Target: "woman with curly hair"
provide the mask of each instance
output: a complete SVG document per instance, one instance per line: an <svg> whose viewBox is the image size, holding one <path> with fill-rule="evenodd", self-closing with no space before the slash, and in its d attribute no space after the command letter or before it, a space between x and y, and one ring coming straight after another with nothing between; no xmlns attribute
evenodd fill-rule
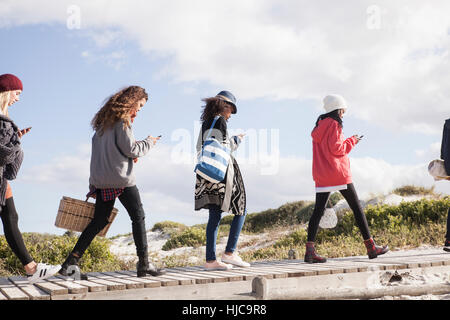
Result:
<svg viewBox="0 0 450 320"><path fill-rule="evenodd" d="M117 197L126 209L132 221L132 231L137 253L139 260L137 266L137 276L142 277L148 274L155 276L163 274L164 270L158 269L148 262L148 249L145 224L145 215L133 171L133 165L139 157L145 156L160 138L149 136L145 140L135 141L131 125L140 110L148 100L148 95L143 88L136 86L130 86L111 96L97 113L91 123L95 133L92 139L92 148L90 168L90 196L96 198L94 218L81 234L75 246L63 264L60 273L64 275L70 275L71 270L70 266L77 266L80 259L95 237L108 223L116 199Z"/></svg>
<svg viewBox="0 0 450 320"><path fill-rule="evenodd" d="M36 263L30 255L26 248L20 231L18 227L18 215L15 207L12 190L8 180L15 180L23 160L23 151L21 147L21 139L23 135L29 132L30 128L19 130L16 125L9 116L8 108L18 101L23 89L22 81L14 75L10 74L4 74L0 76L0 216L3 224L5 237L8 244L13 252L18 258L23 265L30 283L53 276L60 268L60 266L54 266L41 263Z"/></svg>
<svg viewBox="0 0 450 320"><path fill-rule="evenodd" d="M233 265L241 267L250 267L249 263L243 261L235 251L240 233L245 220L246 212L246 195L242 176L237 163L234 157L230 154L230 160L227 169L225 178L223 181L216 183L209 181L200 175L196 174L195 197L195 210L205 209L209 209L209 218L206 229L206 260L205 269L210 270L224 270L231 269ZM217 140L233 152L237 149L244 135L243 134L229 138L227 130L227 122L230 118L232 114L236 114L237 110L236 105L236 100L233 94L228 91L222 91L214 97L203 99L205 103L201 117L202 125L197 144L197 153L201 151L204 142L211 129L211 137ZM234 214L230 229L227 245L220 262L216 258L216 242L219 224L222 216L222 212L229 212Z"/></svg>

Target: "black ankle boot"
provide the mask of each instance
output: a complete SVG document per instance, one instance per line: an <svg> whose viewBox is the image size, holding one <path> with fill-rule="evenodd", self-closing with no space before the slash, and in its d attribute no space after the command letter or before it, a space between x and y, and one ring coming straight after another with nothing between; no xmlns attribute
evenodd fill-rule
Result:
<svg viewBox="0 0 450 320"><path fill-rule="evenodd" d="M79 280L88 280L88 278L86 274L81 273L81 272L78 265L80 258L72 254L71 252L63 264L61 265L61 269L59 270L59 274L63 275L63 276L76 277L76 273L79 272L80 279L76 279Z"/></svg>
<svg viewBox="0 0 450 320"><path fill-rule="evenodd" d="M363 241L366 247L369 259L373 259L378 257L377 256L384 254L389 251L389 247L387 245L382 247L377 245L376 244L373 239L374 238L371 238Z"/></svg>
<svg viewBox="0 0 450 320"><path fill-rule="evenodd" d="M313 242L307 242L306 244L306 248L304 261L308 263L324 263L327 261L325 257L322 257L317 254Z"/></svg>
<svg viewBox="0 0 450 320"><path fill-rule="evenodd" d="M159 269L154 266L154 265L149 263L148 260L148 256L144 255L146 256L140 257L139 256L139 260L137 264L137 277L144 277L148 275L149 274L152 276L157 276L162 275L166 273L166 269Z"/></svg>
<svg viewBox="0 0 450 320"><path fill-rule="evenodd" d="M447 252L450 252L450 241L449 239L445 239L447 240L445 241L443 250Z"/></svg>

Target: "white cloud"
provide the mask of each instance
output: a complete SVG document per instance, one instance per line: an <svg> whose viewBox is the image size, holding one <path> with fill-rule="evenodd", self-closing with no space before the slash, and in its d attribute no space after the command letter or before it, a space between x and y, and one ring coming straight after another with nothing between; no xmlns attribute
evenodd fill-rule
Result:
<svg viewBox="0 0 450 320"><path fill-rule="evenodd" d="M271 0L230 1L224 2L206 1L114 1L80 1L76 2L80 9L81 29L73 31L88 34L101 49L118 40L136 42L142 50L152 58L164 58L158 76L171 81L197 83L204 81L214 86L231 88L239 99L266 97L277 99L315 99L319 109L321 97L331 92L341 93L348 99L351 114L391 128L434 134L440 133L443 119L448 118L448 103L450 96L449 52L450 46L449 21L450 1L438 0L431 3L418 0L378 1L375 6L380 14L378 19L373 19L373 2L356 0L343 2L286 0L282 2ZM65 24L68 17L67 9L73 1L40 1L38 5L32 0L11 1L3 1L0 11L0 26L46 23ZM112 66L117 67L117 59L110 57ZM369 27L374 21L379 23L378 28Z"/></svg>
<svg viewBox="0 0 450 320"><path fill-rule="evenodd" d="M432 143L427 149L417 149L416 148L415 153L419 158L436 159L440 159L441 153L441 142L434 142L436 143Z"/></svg>

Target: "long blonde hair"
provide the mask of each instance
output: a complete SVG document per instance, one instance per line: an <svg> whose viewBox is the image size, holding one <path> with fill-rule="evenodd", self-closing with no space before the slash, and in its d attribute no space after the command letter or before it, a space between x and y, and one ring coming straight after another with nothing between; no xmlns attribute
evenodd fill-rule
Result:
<svg viewBox="0 0 450 320"><path fill-rule="evenodd" d="M9 117L8 109L10 100L11 98L11 91L7 91L5 92L1 92L0 95L0 110L1 114L5 115L5 116Z"/></svg>
<svg viewBox="0 0 450 320"><path fill-rule="evenodd" d="M92 127L98 134L102 135L105 130L113 127L116 122L123 120L124 124L124 127L131 127L130 111L135 108L137 108L138 101L144 98L148 101L148 95L144 89L138 86L130 86L123 89L106 99L106 102L100 110L95 115L91 122Z"/></svg>

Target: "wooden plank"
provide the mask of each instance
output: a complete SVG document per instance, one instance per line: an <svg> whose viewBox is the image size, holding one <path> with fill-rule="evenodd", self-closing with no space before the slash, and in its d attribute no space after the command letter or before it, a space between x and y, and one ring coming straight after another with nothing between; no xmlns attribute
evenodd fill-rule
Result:
<svg viewBox="0 0 450 320"><path fill-rule="evenodd" d="M2 294L0 290L0 301L8 300L8 299L4 294L3 296L3 292Z"/></svg>
<svg viewBox="0 0 450 320"><path fill-rule="evenodd" d="M271 269L259 267L251 267L249 268L232 268L233 272L234 272L253 275L255 277L259 277L257 276L263 277L267 279L282 278L287 278L289 273ZM246 277L246 280L249 280L249 277Z"/></svg>
<svg viewBox="0 0 450 320"><path fill-rule="evenodd" d="M329 260L324 264L327 264L325 265L333 268L332 274L333 273L349 273L364 272L368 270L368 266L363 266L359 264L342 262L340 261Z"/></svg>
<svg viewBox="0 0 450 320"><path fill-rule="evenodd" d="M55 275L55 277L68 281L72 281L74 283L82 286L87 288L89 292L98 292L105 291L107 290L107 286L86 280L75 280L71 277L60 275Z"/></svg>
<svg viewBox="0 0 450 320"><path fill-rule="evenodd" d="M184 285L195 284L195 279L194 279L177 274L171 273L173 274L167 273L165 274L157 277L157 278L173 280L177 280L179 285Z"/></svg>
<svg viewBox="0 0 450 320"><path fill-rule="evenodd" d="M76 280L73 282L79 284L88 288L89 292L96 292L107 291L107 285L98 283L92 282L88 280Z"/></svg>
<svg viewBox="0 0 450 320"><path fill-rule="evenodd" d="M60 286L57 284L51 282L45 281L42 281L34 283L34 287L35 286L41 289L52 296L57 295L68 294L68 289L65 287Z"/></svg>
<svg viewBox="0 0 450 320"><path fill-rule="evenodd" d="M285 264L287 265L282 267L284 268L289 269L295 268L299 268L303 270L301 271L315 271L317 275L324 275L331 274L331 268L326 267L322 266L323 264L317 265L319 264L311 264L303 262L302 263L290 264ZM270 265L270 262L267 263Z"/></svg>
<svg viewBox="0 0 450 320"><path fill-rule="evenodd" d="M69 294L81 294L89 292L89 288L80 284L74 282L73 278L68 277L64 278L57 277L53 276L54 277L47 278L47 281L58 284L59 285L68 289Z"/></svg>
<svg viewBox="0 0 450 320"><path fill-rule="evenodd" d="M211 274L225 277L228 281L237 281L250 280L254 278L254 276L250 275L244 275L241 273L237 273L233 272L233 269L227 270L228 271L214 270L206 270L205 268L201 267L191 267L196 269L197 270L206 272L209 274Z"/></svg>
<svg viewBox="0 0 450 320"><path fill-rule="evenodd" d="M104 285L107 287L107 291L125 290L126 289L126 285L122 283L115 282L102 279L91 276L93 277L89 277L89 281L99 284Z"/></svg>
<svg viewBox="0 0 450 320"><path fill-rule="evenodd" d="M146 277L140 277L142 278L160 282L161 286L175 286L179 284L179 281L177 280L164 278L158 277L154 277L150 275ZM135 271L117 271L120 273L128 274L133 277L137 277L137 272Z"/></svg>
<svg viewBox="0 0 450 320"><path fill-rule="evenodd" d="M203 284L212 283L213 281L213 277L209 276L205 276L201 274L187 271L183 271L173 270L172 268L166 271L169 274L180 274L183 276L188 277L194 280L196 284Z"/></svg>
<svg viewBox="0 0 450 320"><path fill-rule="evenodd" d="M288 277L296 277L311 276L315 276L319 274L318 271L319 270L313 270L309 268L305 268L301 266L296 266L292 265L294 266L283 266L282 269L283 270L288 273ZM278 268L282 268L280 267L275 267Z"/></svg>
<svg viewBox="0 0 450 320"><path fill-rule="evenodd" d="M313 270L310 268L306 268L298 263L297 264L291 263L283 263L283 264L278 261L265 261L267 262L259 263L258 266L262 266L265 268L273 268L277 269L282 270L288 274L288 277L296 277L311 276L318 275L318 271L317 270Z"/></svg>
<svg viewBox="0 0 450 320"><path fill-rule="evenodd" d="M50 300L50 295L46 293L46 292L35 286L29 283L28 279L25 277L17 276L13 276L8 279L12 282L30 297L31 300Z"/></svg>
<svg viewBox="0 0 450 320"><path fill-rule="evenodd" d="M300 267L292 267L276 266L278 265L271 266L269 265L264 267L264 269L271 270L273 270L277 272L281 272L285 273L287 277L291 277L310 276L317 275L317 272L315 271L304 269Z"/></svg>
<svg viewBox="0 0 450 320"><path fill-rule="evenodd" d="M29 296L19 288L14 285L11 281L6 278L0 278L0 290L4 296L6 296L8 300L29 300Z"/></svg>
<svg viewBox="0 0 450 320"><path fill-rule="evenodd" d="M119 273L115 272L102 272L102 274L112 278L106 278L104 279L109 279L113 281L116 281L121 282L127 285L127 289L133 289L144 288L144 286L145 286L143 282L136 281L136 280Z"/></svg>
<svg viewBox="0 0 450 320"><path fill-rule="evenodd" d="M139 277L134 278L130 277L126 278L129 279L131 279L135 281L143 283L143 286L146 288L150 288L161 287L161 282L159 281L152 280L147 278Z"/></svg>
<svg viewBox="0 0 450 320"><path fill-rule="evenodd" d="M253 272L251 272L247 270L239 270L239 268L234 268L226 271L222 271L218 270L217 271L205 270L204 272L210 273L218 275L227 275L229 281L245 281L252 280L258 276Z"/></svg>
<svg viewBox="0 0 450 320"><path fill-rule="evenodd" d="M171 268L171 270L190 273L197 275L199 275L207 279L210 279L212 283L217 283L228 282L228 280L227 276L213 274L208 272L209 271L203 271L196 269L192 269L189 267L178 267L174 268Z"/></svg>
<svg viewBox="0 0 450 320"><path fill-rule="evenodd" d="M118 286L110 285L110 286L115 289L109 289L109 287L108 286L108 290L122 290L129 289L142 288L143 284L135 281L129 280L124 279L112 276L109 276L102 273L96 272L92 272L88 274L89 278L90 281L92 276L92 281L97 282L98 282L98 280L108 281L112 283L116 283L117 285Z"/></svg>
<svg viewBox="0 0 450 320"><path fill-rule="evenodd" d="M127 279L131 279L131 280L143 283L145 288L160 287L162 286L161 281L157 280L154 280L147 277L137 277L137 276L136 272L126 271L117 271L116 272L125 276L126 276Z"/></svg>

